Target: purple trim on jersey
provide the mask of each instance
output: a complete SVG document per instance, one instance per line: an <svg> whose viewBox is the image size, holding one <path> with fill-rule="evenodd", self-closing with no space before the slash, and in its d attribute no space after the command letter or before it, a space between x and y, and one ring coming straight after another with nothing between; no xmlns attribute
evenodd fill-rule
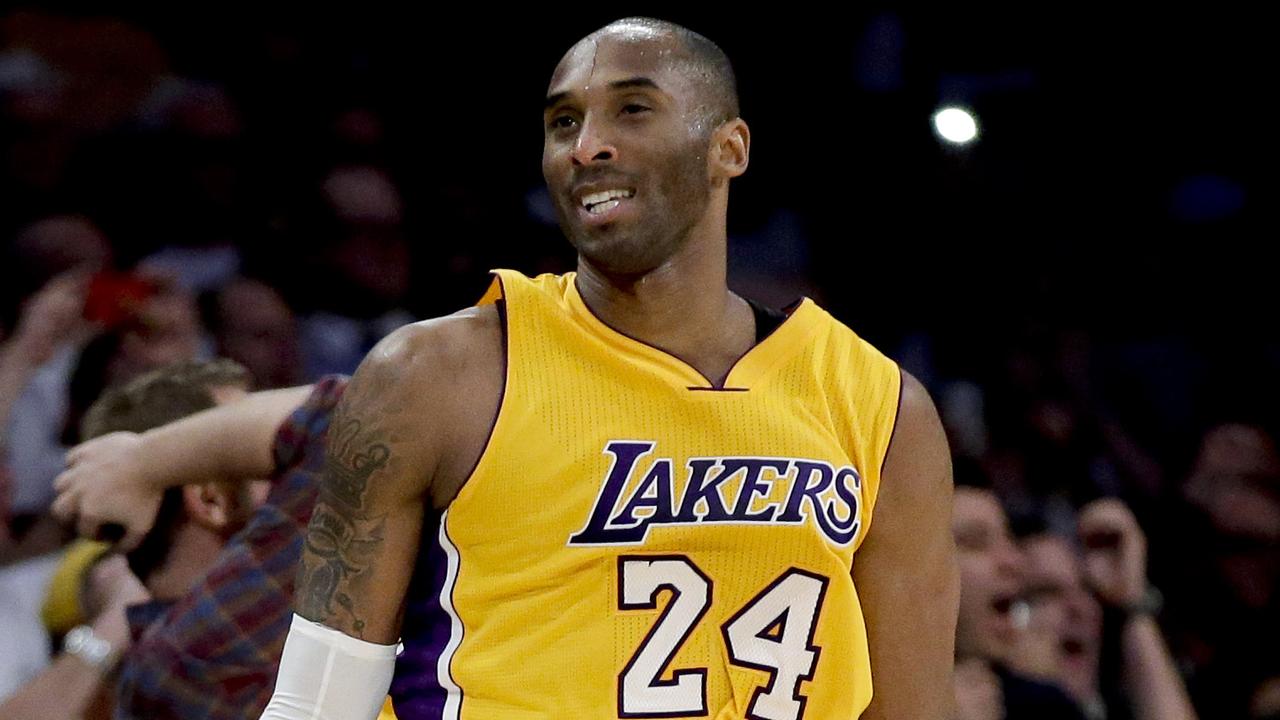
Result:
<svg viewBox="0 0 1280 720"><path fill-rule="evenodd" d="M437 538L440 519L437 514L425 518L422 545L424 551L421 555L408 591L405 616L402 627L403 652L398 656L390 691L398 720L439 720L443 715L447 693L438 680L438 663L451 637L451 618L441 604L441 594L446 583L447 557Z"/></svg>

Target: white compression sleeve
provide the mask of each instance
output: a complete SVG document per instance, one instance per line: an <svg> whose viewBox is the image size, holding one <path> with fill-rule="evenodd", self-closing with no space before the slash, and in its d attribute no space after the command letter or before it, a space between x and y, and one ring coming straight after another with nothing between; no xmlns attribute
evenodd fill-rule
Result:
<svg viewBox="0 0 1280 720"><path fill-rule="evenodd" d="M380 645L359 640L294 614L284 648L273 695L260 720L375 720L383 704L393 675L397 645Z"/></svg>

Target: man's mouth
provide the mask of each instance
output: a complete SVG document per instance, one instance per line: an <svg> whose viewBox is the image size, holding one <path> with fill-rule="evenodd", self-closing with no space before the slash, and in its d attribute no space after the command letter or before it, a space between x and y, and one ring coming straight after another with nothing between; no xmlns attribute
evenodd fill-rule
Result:
<svg viewBox="0 0 1280 720"><path fill-rule="evenodd" d="M995 597L992 601L991 606L996 615L1003 621L1008 623L1015 628L1024 628L1028 625L1030 608L1024 599L1017 593L1004 593Z"/></svg>
<svg viewBox="0 0 1280 720"><path fill-rule="evenodd" d="M1014 605L1018 598L1017 594L1009 593L998 595L992 599L991 606L998 616L1007 616L1014 609Z"/></svg>
<svg viewBox="0 0 1280 720"><path fill-rule="evenodd" d="M1061 642L1061 647L1064 657L1084 659L1097 648L1096 639L1090 633L1079 628L1070 628L1063 635Z"/></svg>
<svg viewBox="0 0 1280 720"><path fill-rule="evenodd" d="M579 200L580 206L590 214L598 216L603 215L615 208L624 200L634 197L636 190L628 188L616 188L593 192L583 195Z"/></svg>

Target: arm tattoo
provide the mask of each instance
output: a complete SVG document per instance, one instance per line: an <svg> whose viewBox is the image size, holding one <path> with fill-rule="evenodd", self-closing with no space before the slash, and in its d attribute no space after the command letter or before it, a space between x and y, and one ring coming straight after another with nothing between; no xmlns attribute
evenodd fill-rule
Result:
<svg viewBox="0 0 1280 720"><path fill-rule="evenodd" d="M327 619L330 625L334 624L337 615L349 615L350 628L357 636L363 637L364 621L358 614L346 590L361 580L360 575L371 566L374 554L382 541L382 522L346 516L320 501L313 514L305 541L305 553L303 559L303 578L296 601L302 615L315 619Z"/></svg>
<svg viewBox="0 0 1280 720"><path fill-rule="evenodd" d="M342 425L334 428L330 438L331 448L327 471L326 490L338 501L353 509L361 509L370 476L385 465L390 456L390 450L385 444L372 442L365 438L361 438L362 424L359 419L343 420Z"/></svg>
<svg viewBox="0 0 1280 720"><path fill-rule="evenodd" d="M318 500L307 531L295 605L300 615L362 638L365 624L351 596L362 593L371 575L370 571L383 543L385 514L372 511L370 501L373 488L369 479L392 461L389 433L376 422L367 422L351 416L353 410L369 417L384 418L396 403L386 403L385 383L370 377L364 388L349 387L332 418Z"/></svg>

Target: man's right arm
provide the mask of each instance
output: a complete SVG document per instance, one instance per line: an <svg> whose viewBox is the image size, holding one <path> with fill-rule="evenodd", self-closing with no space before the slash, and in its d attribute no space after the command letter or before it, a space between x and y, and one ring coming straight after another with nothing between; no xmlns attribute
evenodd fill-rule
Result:
<svg viewBox="0 0 1280 720"><path fill-rule="evenodd" d="M1113 608L1134 608L1140 605L1147 591L1147 540L1134 515L1124 503L1114 497L1092 501L1080 511L1079 532L1085 546L1084 565L1087 580L1102 602ZM1133 716L1138 720L1195 720L1197 715L1158 624L1149 610L1138 612L1122 612L1124 625L1121 631L1122 680Z"/></svg>
<svg viewBox="0 0 1280 720"><path fill-rule="evenodd" d="M429 427L432 413L417 379L427 376L432 352L421 348L425 333L419 325L396 332L374 348L352 378L330 422L319 495L306 536L298 579L295 609L300 616L358 639L381 644L394 644L399 638L400 610L417 554L429 481L434 471L438 439Z"/></svg>
<svg viewBox="0 0 1280 720"><path fill-rule="evenodd" d="M402 328L375 347L351 379L331 420L318 498L305 539L295 595L295 618L284 650L274 695L262 718L376 718L390 681L405 596L416 560L430 485L444 442L437 431L447 414L432 397L431 386L448 384L448 378L439 376L444 345L429 323Z"/></svg>

